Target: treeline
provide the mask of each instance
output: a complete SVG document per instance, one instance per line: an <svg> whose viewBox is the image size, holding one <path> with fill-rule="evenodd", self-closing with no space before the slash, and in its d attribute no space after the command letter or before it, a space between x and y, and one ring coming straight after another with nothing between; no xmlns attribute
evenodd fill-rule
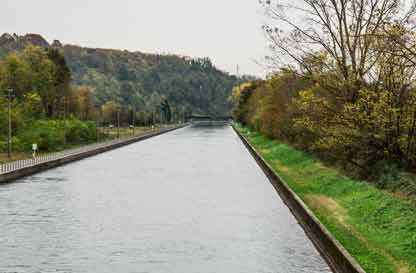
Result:
<svg viewBox="0 0 416 273"><path fill-rule="evenodd" d="M101 105L108 103L114 103L124 108L139 109L141 113L140 119L152 120L151 113L155 112L159 116L161 104L168 100L174 118L188 114L201 114L224 115L230 111L231 105L227 99L230 95L232 89L238 82L237 78L221 71L216 68L208 58L194 59L172 55L158 55L116 50L93 49L67 45L62 48L72 72L75 84L93 86L95 91L93 97L96 104Z"/></svg>
<svg viewBox="0 0 416 273"><path fill-rule="evenodd" d="M80 86L89 86L91 90L91 99L96 107L107 109L122 108L121 119L126 123L131 119L133 111L137 111L136 121L143 124L158 120L165 119L161 105L168 103L172 120L180 120L186 115L195 114L228 115L232 105L228 100L232 89L241 80L216 68L208 58L194 58L172 55L147 54L122 50L88 48L72 45L63 45L56 40L51 46L42 36L35 34L28 34L24 36L4 34L0 38L0 58L12 52L20 52L30 45L34 44L41 47L59 49L64 55L69 69L72 75L72 84ZM113 116L113 124L116 114L104 115Z"/></svg>
<svg viewBox="0 0 416 273"><path fill-rule="evenodd" d="M185 121L186 117L192 114L202 114L223 115L229 112L230 106L229 95L233 86L237 83L238 79L216 69L208 59L195 59L173 56L149 55L116 50L88 49L75 46L63 46L58 43L51 47L40 35L12 36L6 34L0 37L0 101L0 152L6 150L8 138L8 103L11 102L12 144L14 150L27 151L32 143L38 143L41 150L57 150L68 144L79 144L93 141L98 138L96 127L126 127L131 125L140 126L149 126L161 123L177 123ZM10 99L8 90L12 90Z"/></svg>
<svg viewBox="0 0 416 273"><path fill-rule="evenodd" d="M29 45L21 52L8 53L0 63L0 152L7 150L8 138L9 103L11 108L12 136L13 151L29 151L32 143L37 143L41 151L49 151L61 149L67 144L81 144L94 141L99 137L97 127L125 127L133 125L138 126L148 126L160 123L178 123L184 121L191 111L174 109L166 98L153 94L146 103L152 103L150 108L138 108L137 104L124 104L119 101L110 100L102 104L96 102L94 95L95 89L88 86L81 86L72 84L72 74L61 49ZM135 100L134 94L126 94L125 100Z"/></svg>
<svg viewBox="0 0 416 273"><path fill-rule="evenodd" d="M39 47L29 46L20 54L10 54L0 62L0 152L7 150L8 140L9 104L12 129L12 146L14 151L30 151L32 143L37 143L41 151L49 151L63 148L65 144L81 144L96 140L96 125L93 118L96 114L96 110L90 99L90 90L85 87L71 86L71 74L63 56L57 49L44 49Z"/></svg>
<svg viewBox="0 0 416 273"><path fill-rule="evenodd" d="M414 172L416 168L416 34L414 30L415 6L393 0L373 1L312 1L294 0L288 5L278 4L273 1L265 1L263 5L275 24L264 26L273 54L270 60L281 67L265 81L252 81L236 87L232 95L235 103L234 115L238 121L257 130L270 137L275 138L312 153L330 162L338 164L350 173L375 181L382 187L400 187L411 182L400 171Z"/></svg>

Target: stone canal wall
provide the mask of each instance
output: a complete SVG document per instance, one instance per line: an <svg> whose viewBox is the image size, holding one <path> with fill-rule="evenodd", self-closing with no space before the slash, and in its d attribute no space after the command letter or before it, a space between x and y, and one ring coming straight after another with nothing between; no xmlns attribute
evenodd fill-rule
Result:
<svg viewBox="0 0 416 273"><path fill-rule="evenodd" d="M335 273L366 273L342 245L339 243L329 231L299 197L291 190L287 184L278 174L274 172L270 165L260 156L252 145L242 136L238 130L234 128L234 129L244 144L255 159L273 185L280 196L296 218L304 230L307 235Z"/></svg>
<svg viewBox="0 0 416 273"><path fill-rule="evenodd" d="M97 144L84 147L74 150L71 152L66 152L49 155L42 158L32 159L13 162L3 165L1 165L0 178L0 184L9 183L14 181L17 179L37 173L53 168L76 161L115 149L137 142L182 128L187 126L187 124L163 129L157 131L148 133L135 137Z"/></svg>

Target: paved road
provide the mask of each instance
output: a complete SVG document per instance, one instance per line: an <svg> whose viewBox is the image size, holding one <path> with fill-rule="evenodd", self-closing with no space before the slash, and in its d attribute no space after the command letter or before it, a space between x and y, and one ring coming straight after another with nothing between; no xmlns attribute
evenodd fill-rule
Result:
<svg viewBox="0 0 416 273"><path fill-rule="evenodd" d="M0 272L42 272L159 273L312 273L330 272L328 268L246 149L230 127L189 127L20 180L16 183L0 186Z"/></svg>

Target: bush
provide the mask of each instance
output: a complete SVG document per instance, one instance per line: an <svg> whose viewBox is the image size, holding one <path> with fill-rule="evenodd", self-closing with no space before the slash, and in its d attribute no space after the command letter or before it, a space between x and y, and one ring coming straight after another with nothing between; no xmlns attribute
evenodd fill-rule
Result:
<svg viewBox="0 0 416 273"><path fill-rule="evenodd" d="M67 141L68 143L77 144L88 143L94 141L96 138L96 125L92 122L83 122L79 120L75 119L72 119L66 122L66 133Z"/></svg>
<svg viewBox="0 0 416 273"><path fill-rule="evenodd" d="M60 121L50 120L40 120L34 122L31 130L27 129L23 134L24 142L29 146L34 143L38 143L38 149L41 151L51 151L58 150L63 148L64 142L64 131L62 126L60 126Z"/></svg>
<svg viewBox="0 0 416 273"><path fill-rule="evenodd" d="M64 148L65 138L65 132L67 144L75 145L89 143L95 141L96 137L96 127L94 122L84 122L74 118L65 121L59 120L37 120L25 125L25 127L18 131L18 136L13 136L12 143L13 151L30 151L33 143L38 144L39 151L48 151L48 152L60 150ZM0 151L7 152L7 136L0 136Z"/></svg>
<svg viewBox="0 0 416 273"><path fill-rule="evenodd" d="M25 150L25 145L20 138L13 136L12 139L12 150L15 151L21 151ZM6 152L8 148L8 143L7 138L1 138L0 143L0 151Z"/></svg>

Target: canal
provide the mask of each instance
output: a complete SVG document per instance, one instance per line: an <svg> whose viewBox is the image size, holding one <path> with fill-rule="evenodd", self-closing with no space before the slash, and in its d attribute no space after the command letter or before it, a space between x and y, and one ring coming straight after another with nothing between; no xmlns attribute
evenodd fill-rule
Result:
<svg viewBox="0 0 416 273"><path fill-rule="evenodd" d="M19 180L15 183L0 186L0 272L49 272L150 273L312 273L331 272L327 266L237 136L229 126L221 127L189 127Z"/></svg>

